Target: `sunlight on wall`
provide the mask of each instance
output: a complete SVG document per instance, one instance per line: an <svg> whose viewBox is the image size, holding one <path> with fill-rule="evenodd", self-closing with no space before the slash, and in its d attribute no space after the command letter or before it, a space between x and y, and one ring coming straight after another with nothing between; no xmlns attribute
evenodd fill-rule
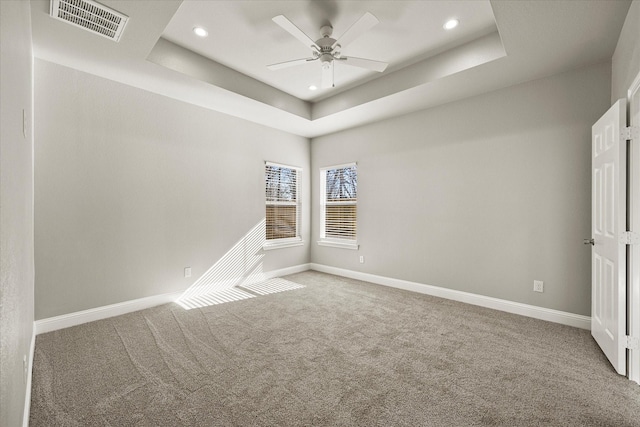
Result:
<svg viewBox="0 0 640 427"><path fill-rule="evenodd" d="M303 288L305 286L280 278L268 279L263 269L263 264L262 260L264 256L262 248L265 241L265 220L263 219L257 224L209 269L188 288L175 302L187 310L252 298L259 296Z"/></svg>
<svg viewBox="0 0 640 427"><path fill-rule="evenodd" d="M240 300L255 296L234 287L259 282L266 279L263 269L263 258L262 247L265 241L265 220L262 219L206 272L191 285L175 302L184 308L188 309L216 304L211 301L226 300Z"/></svg>

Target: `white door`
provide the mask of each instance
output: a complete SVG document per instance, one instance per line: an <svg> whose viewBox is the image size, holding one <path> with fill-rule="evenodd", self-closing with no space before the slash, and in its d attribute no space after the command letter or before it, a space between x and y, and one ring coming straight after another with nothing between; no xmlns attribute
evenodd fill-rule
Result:
<svg viewBox="0 0 640 427"><path fill-rule="evenodd" d="M619 100L592 126L592 236L594 243L592 250L592 310L591 333L617 372L622 375L626 373L626 245L621 240L622 235L626 230L626 142L620 133L626 124L626 100Z"/></svg>

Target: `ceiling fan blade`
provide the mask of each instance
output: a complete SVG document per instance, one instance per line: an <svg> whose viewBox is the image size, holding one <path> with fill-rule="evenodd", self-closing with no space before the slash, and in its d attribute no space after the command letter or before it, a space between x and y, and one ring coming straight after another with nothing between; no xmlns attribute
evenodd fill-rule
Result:
<svg viewBox="0 0 640 427"><path fill-rule="evenodd" d="M367 69L379 72L383 72L388 65L388 63L367 59L352 57L341 56L343 57L337 58L341 61L344 61L345 65L348 65Z"/></svg>
<svg viewBox="0 0 640 427"><path fill-rule="evenodd" d="M277 70L303 64L312 61L317 60L317 58L301 58L303 59L298 59L275 64L267 65L267 68L271 70Z"/></svg>
<svg viewBox="0 0 640 427"><path fill-rule="evenodd" d="M322 79L321 88L330 88L334 87L334 61L328 62L322 62Z"/></svg>
<svg viewBox="0 0 640 427"><path fill-rule="evenodd" d="M319 46L308 36L287 18L283 15L279 15L271 19L276 23L283 28L283 29L302 42L306 46L311 48L313 46L320 50Z"/></svg>
<svg viewBox="0 0 640 427"><path fill-rule="evenodd" d="M343 48L351 42L357 38L365 32L380 22L374 15L367 11L363 16L350 27L346 32L342 34L340 38L332 45L332 49L336 47L339 43Z"/></svg>

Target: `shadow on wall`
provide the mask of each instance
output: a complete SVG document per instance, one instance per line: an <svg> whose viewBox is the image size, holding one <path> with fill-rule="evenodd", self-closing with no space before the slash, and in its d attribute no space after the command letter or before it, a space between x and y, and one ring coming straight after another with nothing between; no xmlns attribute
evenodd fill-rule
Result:
<svg viewBox="0 0 640 427"><path fill-rule="evenodd" d="M265 281L266 277L263 270L263 256L262 248L265 241L265 219L262 219L207 271L190 286L175 302L187 310L226 302L240 300L255 297L253 294L237 288L237 286L249 285Z"/></svg>

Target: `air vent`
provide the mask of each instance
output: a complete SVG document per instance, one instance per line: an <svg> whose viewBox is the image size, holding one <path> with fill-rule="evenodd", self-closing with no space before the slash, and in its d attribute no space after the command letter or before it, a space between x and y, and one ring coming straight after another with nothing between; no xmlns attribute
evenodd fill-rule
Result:
<svg viewBox="0 0 640 427"><path fill-rule="evenodd" d="M51 8L50 15L55 18L66 22L94 33L118 42L121 36L128 19L128 17L116 11L91 0L51 0Z"/></svg>

